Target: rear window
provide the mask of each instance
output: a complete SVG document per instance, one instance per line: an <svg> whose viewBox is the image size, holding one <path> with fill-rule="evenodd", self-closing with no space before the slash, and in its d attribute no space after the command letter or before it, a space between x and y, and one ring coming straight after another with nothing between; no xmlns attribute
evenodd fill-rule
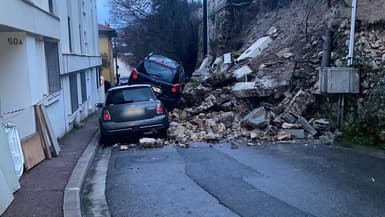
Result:
<svg viewBox="0 0 385 217"><path fill-rule="evenodd" d="M150 87L136 87L135 88L131 88L114 90L108 93L107 99L106 102L107 105L111 105L129 103L147 101L156 99Z"/></svg>
<svg viewBox="0 0 385 217"><path fill-rule="evenodd" d="M155 62L149 61L144 61L144 65L146 73L147 74L150 76L161 79L162 80L168 82L173 82L176 71L176 70L160 64Z"/></svg>

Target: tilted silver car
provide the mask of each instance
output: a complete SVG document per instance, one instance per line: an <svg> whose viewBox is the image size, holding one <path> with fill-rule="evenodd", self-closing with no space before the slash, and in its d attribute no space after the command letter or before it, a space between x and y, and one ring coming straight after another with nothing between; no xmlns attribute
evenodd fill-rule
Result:
<svg viewBox="0 0 385 217"><path fill-rule="evenodd" d="M157 134L165 137L169 125L167 112L162 102L158 100L150 85L125 85L111 88L107 93L105 104L99 103L95 106L101 108L101 115L99 119L101 135L101 142L104 144L109 144L114 139L123 136L129 136L147 134Z"/></svg>

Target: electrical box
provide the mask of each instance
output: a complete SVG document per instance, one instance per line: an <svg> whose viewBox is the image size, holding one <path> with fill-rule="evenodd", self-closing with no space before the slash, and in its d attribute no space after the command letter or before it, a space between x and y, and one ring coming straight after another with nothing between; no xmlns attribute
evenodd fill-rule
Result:
<svg viewBox="0 0 385 217"><path fill-rule="evenodd" d="M346 67L325 67L319 69L320 92L323 93L341 94L344 93L359 93L360 79L358 69Z"/></svg>

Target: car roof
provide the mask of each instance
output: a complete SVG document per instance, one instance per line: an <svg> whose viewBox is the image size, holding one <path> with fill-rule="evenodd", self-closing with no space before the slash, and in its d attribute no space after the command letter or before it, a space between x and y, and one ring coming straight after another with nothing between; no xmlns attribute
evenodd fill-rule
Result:
<svg viewBox="0 0 385 217"><path fill-rule="evenodd" d="M133 88L138 87L147 87L151 88L151 85L145 84L136 84L132 85L122 85L110 88L108 91L108 92L121 89Z"/></svg>
<svg viewBox="0 0 385 217"><path fill-rule="evenodd" d="M145 59L149 59L148 60L164 64L168 66L169 67L173 68L177 68L180 64L174 60L164 56L160 55L152 55Z"/></svg>

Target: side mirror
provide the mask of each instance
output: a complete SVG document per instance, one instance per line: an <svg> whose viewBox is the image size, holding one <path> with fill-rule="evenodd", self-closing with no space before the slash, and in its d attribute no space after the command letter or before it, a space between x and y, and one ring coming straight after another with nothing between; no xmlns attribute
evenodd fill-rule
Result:
<svg viewBox="0 0 385 217"><path fill-rule="evenodd" d="M103 103L97 103L94 105L98 108L102 108L103 107Z"/></svg>

